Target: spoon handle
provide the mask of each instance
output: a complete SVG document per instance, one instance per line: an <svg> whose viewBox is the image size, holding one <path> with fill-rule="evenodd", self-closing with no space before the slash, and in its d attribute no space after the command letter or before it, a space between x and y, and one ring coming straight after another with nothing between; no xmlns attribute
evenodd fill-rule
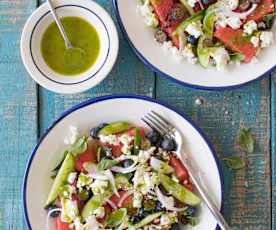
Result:
<svg viewBox="0 0 276 230"><path fill-rule="evenodd" d="M67 49L72 48L72 45L67 36L63 26L57 14L56 13L54 6L51 0L47 0L48 4L50 8L50 10L55 21L65 42L66 47Z"/></svg>

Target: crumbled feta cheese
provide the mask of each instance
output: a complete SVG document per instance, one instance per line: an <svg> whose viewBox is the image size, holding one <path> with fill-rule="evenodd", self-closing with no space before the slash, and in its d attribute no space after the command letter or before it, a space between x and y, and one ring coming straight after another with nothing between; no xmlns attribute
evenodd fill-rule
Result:
<svg viewBox="0 0 276 230"><path fill-rule="evenodd" d="M138 159L141 164L142 162L142 164L147 162L150 158L152 154L153 154L156 149L156 147L152 147L146 150L140 150L138 155Z"/></svg>
<svg viewBox="0 0 276 230"><path fill-rule="evenodd" d="M154 188L154 184L152 180L151 179L149 172L145 172L144 175L144 180L146 187L146 188L148 191Z"/></svg>
<svg viewBox="0 0 276 230"><path fill-rule="evenodd" d="M221 47L220 47L216 49L215 49L214 53L211 54L211 55L213 58L215 62L216 66L219 71L221 71L225 70L226 67L228 62L230 59L230 58L229 54L225 48Z"/></svg>
<svg viewBox="0 0 276 230"><path fill-rule="evenodd" d="M142 199L143 197L141 193L137 191L136 190L133 194L133 207L136 208L141 208L142 206Z"/></svg>
<svg viewBox="0 0 276 230"><path fill-rule="evenodd" d="M165 41L162 45L162 49L167 52L168 51L173 47L173 45L171 41Z"/></svg>
<svg viewBox="0 0 276 230"><path fill-rule="evenodd" d="M103 218L105 215L105 208L104 207L100 207L96 209L93 211L93 214L98 218Z"/></svg>
<svg viewBox="0 0 276 230"><path fill-rule="evenodd" d="M84 228L83 224L81 222L79 217L77 217L74 221L74 222L73 226L74 224L73 229L78 230L83 230Z"/></svg>
<svg viewBox="0 0 276 230"><path fill-rule="evenodd" d="M139 5L138 8L138 10L141 16L143 17L145 24L151 27L157 27L159 23L158 19L150 3L150 0L145 0L143 5Z"/></svg>
<svg viewBox="0 0 276 230"><path fill-rule="evenodd" d="M67 136L65 136L64 141L65 144L70 145L74 144L80 135L80 133L77 127L75 126L69 126L69 132Z"/></svg>
<svg viewBox="0 0 276 230"><path fill-rule="evenodd" d="M228 0L227 3L228 8L232 9L230 10L234 10L238 7L239 3L239 0Z"/></svg>
<svg viewBox="0 0 276 230"><path fill-rule="evenodd" d="M188 0L188 4L192 7L195 7L195 4L199 1L197 0Z"/></svg>
<svg viewBox="0 0 276 230"><path fill-rule="evenodd" d="M101 228L100 229L100 224L97 220L95 216L96 215L92 215L90 216L86 219L85 230L100 230Z"/></svg>
<svg viewBox="0 0 276 230"><path fill-rule="evenodd" d="M257 30L257 23L253 20L252 20L248 21L248 22L244 24L243 28L244 32L245 33L249 35L250 35L255 31Z"/></svg>
<svg viewBox="0 0 276 230"><path fill-rule="evenodd" d="M253 57L250 63L250 64L254 65L254 64L258 63L258 59L255 57Z"/></svg>
<svg viewBox="0 0 276 230"><path fill-rule="evenodd" d="M252 36L250 40L254 47L258 47L259 45L259 39L260 41L259 37L255 36Z"/></svg>
<svg viewBox="0 0 276 230"><path fill-rule="evenodd" d="M241 19L239 18L241 17L236 16L232 16L227 18L227 23L231 28L235 29L239 29L241 27L242 23Z"/></svg>
<svg viewBox="0 0 276 230"><path fill-rule="evenodd" d="M106 193L105 192L108 187L108 181L104 180L102 180L96 179L90 186L92 190L92 191L95 195L100 194Z"/></svg>
<svg viewBox="0 0 276 230"><path fill-rule="evenodd" d="M260 37L261 43L261 47L268 47L272 45L273 41L273 33L270 31L263 31L262 33L261 31Z"/></svg>
<svg viewBox="0 0 276 230"><path fill-rule="evenodd" d="M129 155L131 154L131 149L132 147L131 142L132 144L133 137L130 136L126 134L123 135L118 138L119 140L123 145L122 149L121 150L124 154Z"/></svg>
<svg viewBox="0 0 276 230"><path fill-rule="evenodd" d="M120 142L117 137L116 135L99 135L99 138L102 143L107 143L113 145L118 145Z"/></svg>
<svg viewBox="0 0 276 230"><path fill-rule="evenodd" d="M192 45L190 44L186 44L188 45L184 46L182 53L184 57L189 58L187 59L191 58L194 58L195 56L194 52L193 51Z"/></svg>
<svg viewBox="0 0 276 230"><path fill-rule="evenodd" d="M181 55L181 51L176 47L174 45L171 49L172 54L176 61L180 62L183 58L182 53Z"/></svg>
<svg viewBox="0 0 276 230"><path fill-rule="evenodd" d="M220 27L224 28L226 27L228 22L227 23L227 18L224 14L220 13L219 12L216 16L216 23L215 23L217 27Z"/></svg>
<svg viewBox="0 0 276 230"><path fill-rule="evenodd" d="M75 172L71 172L68 176L67 180L69 184L73 184L77 176L77 173Z"/></svg>
<svg viewBox="0 0 276 230"><path fill-rule="evenodd" d="M202 35L203 31L202 33L202 24L199 22L193 22L191 23L187 26L185 31L189 33L189 34L195 36L193 37L197 38Z"/></svg>
<svg viewBox="0 0 276 230"><path fill-rule="evenodd" d="M66 199L62 198L61 201L62 212L61 213L61 220L64 222L70 223L76 219L78 215L79 212L78 211L77 202L75 201L69 200L71 199Z"/></svg>
<svg viewBox="0 0 276 230"><path fill-rule="evenodd" d="M93 179L86 175L87 174L81 173L80 174L77 181L77 188L80 188L91 185L91 184L93 180Z"/></svg>

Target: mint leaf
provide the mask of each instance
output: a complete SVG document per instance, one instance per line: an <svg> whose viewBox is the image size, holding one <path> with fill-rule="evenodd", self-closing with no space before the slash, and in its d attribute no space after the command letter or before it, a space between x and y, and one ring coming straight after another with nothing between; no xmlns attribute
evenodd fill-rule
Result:
<svg viewBox="0 0 276 230"><path fill-rule="evenodd" d="M240 130L239 137L239 143L241 147L244 151L248 153L252 153L254 152L255 140L254 140L252 135L249 129L243 128Z"/></svg>
<svg viewBox="0 0 276 230"><path fill-rule="evenodd" d="M75 156L76 156L81 153L85 152L87 149L87 137L83 136L84 137L79 138L74 144L70 146L69 151Z"/></svg>
<svg viewBox="0 0 276 230"><path fill-rule="evenodd" d="M116 227L120 225L123 221L127 214L127 209L123 208L122 208L120 209L119 209L115 211L110 214L105 222L106 225L112 227Z"/></svg>
<svg viewBox="0 0 276 230"><path fill-rule="evenodd" d="M221 159L226 162L227 166L232 169L236 170L244 168L246 164L245 165L245 161L241 158L237 156L231 156L233 157L228 157Z"/></svg>
<svg viewBox="0 0 276 230"><path fill-rule="evenodd" d="M117 164L118 162L119 161L108 159L104 159L106 158L102 159L98 164L97 167L97 171L103 171L110 168L111 167Z"/></svg>

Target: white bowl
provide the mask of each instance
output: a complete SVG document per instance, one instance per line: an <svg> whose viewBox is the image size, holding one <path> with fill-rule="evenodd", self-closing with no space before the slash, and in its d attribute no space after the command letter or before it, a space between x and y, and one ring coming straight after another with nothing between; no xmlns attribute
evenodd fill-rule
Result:
<svg viewBox="0 0 276 230"><path fill-rule="evenodd" d="M226 72L218 71L213 67L206 69L202 67L198 64L194 65L184 61L179 62L175 60L173 56L167 52L161 49L161 45L156 42L154 38L154 30L146 26L140 14L137 12L138 0L113 0L113 4L115 9L117 19L124 34L137 56L150 68L161 75L167 77L176 82L186 86L199 89L216 90L231 89L243 86L244 85L255 80L258 80L265 76L269 76L269 72L275 67L276 63L275 55L276 51L276 44L270 47L262 50L258 58L259 62L252 64L243 64L240 66L231 65Z"/></svg>
<svg viewBox="0 0 276 230"><path fill-rule="evenodd" d="M99 35L101 44L100 49L99 56L96 61L96 63L83 73L73 76L67 76L54 72L45 62L41 53L41 40L44 33L48 26L53 22L53 18L46 3L42 4L29 18L26 23L23 30L21 40L21 55L25 66L31 76L37 83L46 88L55 92L62 93L77 93L88 89L95 86L105 78L112 68L117 58L119 43L117 31L112 19L104 9L96 3L90 0L81 0L77 1L71 0L57 0L54 2L57 13L60 17L69 16L76 16L84 19L94 26Z"/></svg>
<svg viewBox="0 0 276 230"><path fill-rule="evenodd" d="M89 129L103 122L109 122L121 120L125 120L130 122L139 126L145 126L140 119L148 112L153 110L165 116L183 133L184 139L184 150L189 153L194 162L209 193L216 203L218 207L222 207L223 199L223 179L221 170L214 150L201 130L185 115L178 112L172 108L154 100L146 97L130 96L125 95L121 96L110 96L93 99L82 103L74 107L62 114L60 118L56 120L43 136L33 151L27 164L24 178L23 191L24 213L26 222L29 229L40 230L46 229L46 211L42 208L53 182L50 178L51 170L60 158L60 154L65 147L63 140L69 131L69 126L76 126L85 134L89 133ZM200 224L190 229L198 230L212 230L216 229L216 222L206 206L202 205L200 217Z"/></svg>

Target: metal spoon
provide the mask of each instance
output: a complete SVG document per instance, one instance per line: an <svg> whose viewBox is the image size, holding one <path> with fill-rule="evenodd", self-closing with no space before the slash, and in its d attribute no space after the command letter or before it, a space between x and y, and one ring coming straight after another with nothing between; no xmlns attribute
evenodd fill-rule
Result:
<svg viewBox="0 0 276 230"><path fill-rule="evenodd" d="M83 58L85 54L85 52L83 49L76 47L74 47L68 38L68 37L60 20L56 12L53 4L51 0L47 0L51 13L54 19L63 38L65 43L66 48L65 52L64 57L65 66L72 70L73 70L80 67L79 66L83 64Z"/></svg>

